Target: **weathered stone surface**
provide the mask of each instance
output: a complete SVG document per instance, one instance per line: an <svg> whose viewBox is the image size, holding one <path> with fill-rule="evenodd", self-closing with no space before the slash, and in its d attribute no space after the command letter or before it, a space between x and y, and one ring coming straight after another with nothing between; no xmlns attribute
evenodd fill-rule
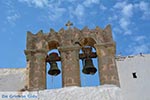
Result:
<svg viewBox="0 0 150 100"><path fill-rule="evenodd" d="M62 74L63 72L62 77L62 83L63 87L70 86L80 86L80 75L79 60L79 53L80 47L78 46L74 46L76 47L66 47L62 48L64 47L59 48L61 54L62 70Z"/></svg>
<svg viewBox="0 0 150 100"><path fill-rule="evenodd" d="M27 56L29 57L27 63L28 67L27 65L28 76L27 74L28 78L28 82L29 81L27 85L28 85L28 89L31 90L41 90L46 88L46 69L45 65L46 67L46 62L45 62L47 54L45 51L41 50L35 50L37 51L33 50L28 50L26 51L25 51Z"/></svg>
<svg viewBox="0 0 150 100"><path fill-rule="evenodd" d="M62 80L63 86L80 86L79 56L79 50L84 47L87 46L91 46L95 48L96 48L96 52L98 56L99 62L99 69L101 79L100 79L102 84L111 84L111 83L116 85L119 86L119 79L117 73L116 65L113 60L116 50L115 43L112 38L112 34L111 27L109 24L105 29L100 29L102 28L97 27L94 29L90 29L87 27L85 27L81 30L74 28L69 27L67 30L61 29L57 32L55 32L52 28L48 34L44 34L43 31L40 30L37 34L33 34L30 32L27 33L27 49L25 52L27 60L28 68L28 74L29 72L28 79L28 86L30 90L32 90L45 89L46 73L45 68L46 70L46 62L44 58L45 57L46 59L46 53L51 50L54 49L58 49L60 53L60 56L62 64ZM43 51L43 50L47 52L40 52L38 51Z"/></svg>
<svg viewBox="0 0 150 100"><path fill-rule="evenodd" d="M95 46L98 58L99 70L100 83L103 85L104 84L113 84L119 86L120 86L119 80L118 73L116 65L115 58L114 59L116 49L115 48L115 44L113 41L112 43L100 44L97 45L97 43Z"/></svg>

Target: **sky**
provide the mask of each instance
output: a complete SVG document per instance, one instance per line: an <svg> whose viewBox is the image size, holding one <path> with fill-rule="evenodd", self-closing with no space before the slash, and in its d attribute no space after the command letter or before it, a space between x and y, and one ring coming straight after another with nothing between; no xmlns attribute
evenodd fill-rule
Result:
<svg viewBox="0 0 150 100"><path fill-rule="evenodd" d="M1 33L0 40L0 68L26 68L26 58L24 52L26 48L26 31L30 31L35 34L42 29L44 33L48 33L51 27L58 32L62 27L66 29L65 23L69 20L72 22L75 27L81 29L87 26L91 29L93 29L98 26L104 29L109 23L112 28L113 37L116 42L117 46L117 50L116 55L120 54L123 55L136 55L140 53L150 54L150 0L0 0L0 35ZM58 79L52 80L54 81Z"/></svg>

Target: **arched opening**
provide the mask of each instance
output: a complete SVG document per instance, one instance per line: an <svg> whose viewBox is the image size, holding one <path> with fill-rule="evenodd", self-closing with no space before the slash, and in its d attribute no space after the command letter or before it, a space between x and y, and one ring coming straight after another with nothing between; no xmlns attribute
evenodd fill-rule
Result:
<svg viewBox="0 0 150 100"><path fill-rule="evenodd" d="M61 60L57 58L60 58L60 54L57 48L58 48L59 44L57 41L53 40L54 41L49 41L48 44L49 50L50 50L47 55L48 55L49 60L47 61L46 70L46 79L47 87L46 85L47 89L61 88L62 86L62 71L61 64ZM60 71L59 73L57 72Z"/></svg>
<svg viewBox="0 0 150 100"><path fill-rule="evenodd" d="M62 86L62 72L61 65L61 61L56 61L56 64L51 64L47 63L46 69L47 83L46 81L47 85L47 89L61 88ZM57 53L60 58L60 55L57 49L52 49L54 50L50 50L48 53L48 55L52 54L53 53ZM59 68L57 70L60 70L60 74L59 72L58 75L53 75L55 74L52 75L51 76L49 72L52 71L54 74L56 70L56 68ZM55 68L52 68L53 65Z"/></svg>
<svg viewBox="0 0 150 100"><path fill-rule="evenodd" d="M85 53L84 49L83 48L87 48L85 49L91 48L90 52L89 53L89 49L87 53L90 57L90 60L86 60L85 62L85 59L81 57L83 59L80 59L80 70L81 86L85 87L83 86L96 86L100 84L99 77L98 61L98 60L95 48L94 49L94 44L96 44L96 42L93 38L89 37L85 37L81 39L80 39L79 43L81 47L82 45L82 49L80 51L80 55ZM83 68L84 70L86 66L86 68L89 67L89 63L91 67L92 65L92 68L88 68L90 69L88 71L92 70L92 74L89 73L91 72L85 72L84 74Z"/></svg>
<svg viewBox="0 0 150 100"><path fill-rule="evenodd" d="M100 84L99 77L98 61L98 59L96 55L95 57L96 52L95 48L94 48L90 46L85 46L82 48L88 48L88 47L92 48L92 53L94 54L91 54L91 58L89 58L93 61L88 62L90 61L86 62L85 59L80 59L80 73L81 85L82 87L89 86L98 86ZM91 74L87 72L84 71L84 69L88 69L89 68L91 70L93 70ZM84 52L81 48L80 53L80 55L84 54ZM95 69L96 67L96 72L94 71ZM88 67L93 66L90 68ZM94 72L96 73L93 73Z"/></svg>

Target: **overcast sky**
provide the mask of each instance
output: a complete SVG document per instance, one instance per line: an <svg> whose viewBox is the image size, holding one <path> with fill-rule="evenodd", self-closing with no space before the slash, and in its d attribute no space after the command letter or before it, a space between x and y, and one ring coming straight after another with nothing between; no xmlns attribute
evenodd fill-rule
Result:
<svg viewBox="0 0 150 100"><path fill-rule="evenodd" d="M26 31L30 31L35 34L42 29L44 33L48 33L51 27L57 31L61 28L66 28L65 23L69 20L73 23L75 27L81 29L85 26L88 26L91 30L97 26L104 28L109 24L111 24L113 33L113 37L117 44L117 54L121 53L123 55L135 55L141 53L139 52L146 53L150 53L150 0L0 0L0 35L1 33L0 40L0 67L6 68L13 67L26 67L26 61L24 51L26 48Z"/></svg>

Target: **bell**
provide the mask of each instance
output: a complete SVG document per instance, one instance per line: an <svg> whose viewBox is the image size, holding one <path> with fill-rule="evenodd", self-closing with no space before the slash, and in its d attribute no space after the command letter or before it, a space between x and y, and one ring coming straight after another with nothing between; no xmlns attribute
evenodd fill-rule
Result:
<svg viewBox="0 0 150 100"><path fill-rule="evenodd" d="M94 75L95 74L97 70L94 66L91 58L87 58L86 60L85 58L85 66L83 68L82 72L85 74L89 74Z"/></svg>
<svg viewBox="0 0 150 100"><path fill-rule="evenodd" d="M48 72L49 75L56 76L59 74L60 74L61 71L59 70L56 62L51 62L49 63L50 65L51 66L49 71Z"/></svg>

